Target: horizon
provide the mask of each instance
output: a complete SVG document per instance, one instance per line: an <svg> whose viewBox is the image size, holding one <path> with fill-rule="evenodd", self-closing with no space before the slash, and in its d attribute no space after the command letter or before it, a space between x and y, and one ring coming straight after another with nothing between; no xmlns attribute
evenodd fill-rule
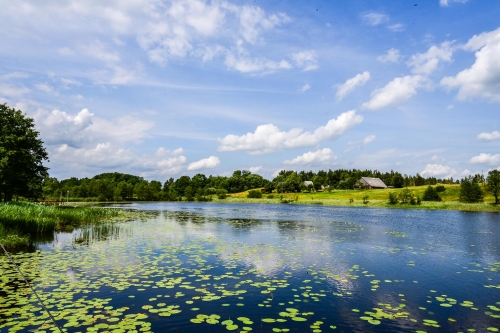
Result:
<svg viewBox="0 0 500 333"><path fill-rule="evenodd" d="M182 1L141 0L82 3L72 0L54 3L22 0L3 3L0 58L0 101L33 117L49 154L49 175L59 179L92 177L101 173L116 172L141 176L148 180L192 176L198 173L228 176L235 170L248 170L270 180L281 170L291 170L366 169L429 177L458 179L500 168L500 118L498 114L500 99L500 23L500 2L491 0L430 0L412 3L359 1L355 3L305 2L283 3L186 0Z"/></svg>

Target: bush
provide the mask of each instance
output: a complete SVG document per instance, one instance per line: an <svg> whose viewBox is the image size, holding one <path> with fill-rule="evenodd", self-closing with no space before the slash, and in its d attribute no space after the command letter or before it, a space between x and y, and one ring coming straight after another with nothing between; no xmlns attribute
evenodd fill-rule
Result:
<svg viewBox="0 0 500 333"><path fill-rule="evenodd" d="M368 204L369 203L368 199L369 197L370 196L366 195L362 197L363 201L363 204Z"/></svg>
<svg viewBox="0 0 500 333"><path fill-rule="evenodd" d="M389 204L393 205L398 203L398 198L396 193L394 192L390 192L389 195Z"/></svg>
<svg viewBox="0 0 500 333"><path fill-rule="evenodd" d="M407 188L404 188L400 193L399 191L398 197L401 204L415 204L415 200L413 192Z"/></svg>
<svg viewBox="0 0 500 333"><path fill-rule="evenodd" d="M459 199L461 202L472 203L483 202L484 198L484 194L479 185L471 176L470 176L463 179L462 180L460 187Z"/></svg>
<svg viewBox="0 0 500 333"><path fill-rule="evenodd" d="M273 199L274 197L274 195L273 194L269 194L268 196L267 194L267 199Z"/></svg>
<svg viewBox="0 0 500 333"><path fill-rule="evenodd" d="M433 187L429 185L425 191L422 198L425 201L442 201L442 200L437 191Z"/></svg>
<svg viewBox="0 0 500 333"><path fill-rule="evenodd" d="M262 198L262 192L259 190L250 190L248 193L247 198Z"/></svg>
<svg viewBox="0 0 500 333"><path fill-rule="evenodd" d="M227 190L223 189L218 189L216 192L216 194L219 200L220 199L225 199L227 196Z"/></svg>
<svg viewBox="0 0 500 333"><path fill-rule="evenodd" d="M438 192L443 192L447 189L442 185L438 185L435 187L435 191Z"/></svg>

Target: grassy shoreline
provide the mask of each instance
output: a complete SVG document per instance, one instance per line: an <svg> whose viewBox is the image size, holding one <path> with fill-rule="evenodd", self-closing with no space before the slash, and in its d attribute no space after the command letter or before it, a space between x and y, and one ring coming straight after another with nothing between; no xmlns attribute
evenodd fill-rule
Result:
<svg viewBox="0 0 500 333"><path fill-rule="evenodd" d="M62 230L69 230L87 224L98 223L104 221L123 220L132 214L124 210L109 209L96 207L48 206L34 203L22 202L9 202L7 203L0 203L0 242L7 248L15 248L27 246L30 241L30 236L36 234L44 234Z"/></svg>

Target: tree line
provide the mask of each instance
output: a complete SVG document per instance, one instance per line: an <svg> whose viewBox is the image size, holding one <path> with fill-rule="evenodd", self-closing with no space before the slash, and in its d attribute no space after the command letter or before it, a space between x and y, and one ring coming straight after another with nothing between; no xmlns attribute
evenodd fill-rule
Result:
<svg viewBox="0 0 500 333"><path fill-rule="evenodd" d="M403 175L393 171L383 173L377 170L338 169L319 172L283 170L270 181L259 175L246 170L235 170L231 176L207 176L203 174L197 174L192 177L185 175L176 179L169 178L163 182L156 180L149 181L139 176L115 172L111 173L103 173L90 178L78 178L74 177L62 180L47 176L43 181L42 188L42 195L44 199L57 200L68 196L73 199L78 198L90 201L129 201L133 200L148 201L168 201L191 200L204 201L209 200L214 195L222 199L229 193L236 193L248 190L261 188L263 192L270 193L274 192L283 193L339 189L343 190L352 189L360 186L360 177L372 177L382 179L386 185L401 188L410 186L433 185L440 183L454 183L453 179L437 179L433 177L425 178L418 174L414 176ZM305 186L304 181L312 181L313 185ZM481 177L477 175L473 180L480 181Z"/></svg>

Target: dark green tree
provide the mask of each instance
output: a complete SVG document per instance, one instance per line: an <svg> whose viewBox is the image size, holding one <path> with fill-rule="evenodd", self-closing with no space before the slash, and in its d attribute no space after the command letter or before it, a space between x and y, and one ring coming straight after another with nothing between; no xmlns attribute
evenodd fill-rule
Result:
<svg viewBox="0 0 500 333"><path fill-rule="evenodd" d="M194 196L195 194L193 188L190 186L188 186L185 188L184 195L185 196L187 201L192 201L194 200Z"/></svg>
<svg viewBox="0 0 500 333"><path fill-rule="evenodd" d="M492 193L495 198L495 204L499 204L499 201L498 197L500 193L500 171L496 170L493 170L488 172L487 183L487 189Z"/></svg>
<svg viewBox="0 0 500 333"><path fill-rule="evenodd" d="M392 186L395 188L403 188L405 184L403 176L399 173L395 173L393 177L392 178Z"/></svg>
<svg viewBox="0 0 500 333"><path fill-rule="evenodd" d="M0 104L0 200L11 201L13 197L22 196L28 198L36 198L42 195L42 185L44 178L48 176L47 168L43 166L43 162L48 159L48 154L43 146L43 142L39 137L39 132L35 130L34 120L24 115L21 111L10 108L5 104Z"/></svg>
<svg viewBox="0 0 500 333"><path fill-rule="evenodd" d="M429 185L425 191L422 198L423 201L442 201L442 200L438 193L433 187Z"/></svg>
<svg viewBox="0 0 500 333"><path fill-rule="evenodd" d="M469 176L462 179L460 187L459 199L461 202L472 203L481 202L484 200L484 196L483 192L480 187L479 182L475 181L473 177Z"/></svg>

